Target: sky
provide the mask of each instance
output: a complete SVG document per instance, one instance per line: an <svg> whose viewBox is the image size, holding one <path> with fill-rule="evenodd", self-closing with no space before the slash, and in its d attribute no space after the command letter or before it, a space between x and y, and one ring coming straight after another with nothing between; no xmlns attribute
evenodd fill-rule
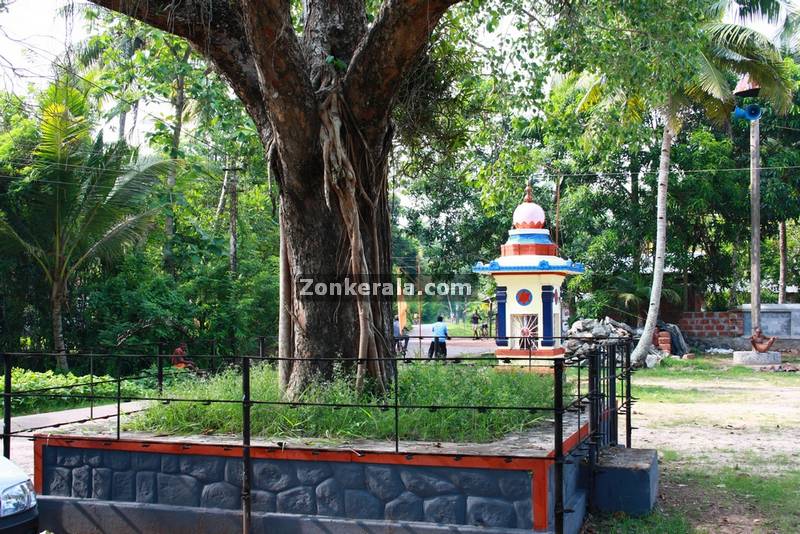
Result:
<svg viewBox="0 0 800 534"><path fill-rule="evenodd" d="M11 0L8 11L0 14L0 87L17 92L23 92L28 84L44 85L53 75L50 63L53 56L62 53L66 48L67 44L79 42L87 37L88 33L85 22L78 16L72 17L74 23L69 22L71 18L60 15L67 9L80 9L88 3L84 0ZM756 21L748 24L768 35L772 35L775 31L770 25Z"/></svg>
<svg viewBox="0 0 800 534"><path fill-rule="evenodd" d="M53 77L53 71L50 65L54 56L62 53L66 48L67 43L79 42L87 37L86 25L79 16L74 17L76 24L69 24L69 18L61 15L64 10L85 5L86 2L70 0L12 0L7 12L0 14L0 83L3 89L22 93L30 82L40 86Z"/></svg>
<svg viewBox="0 0 800 534"><path fill-rule="evenodd" d="M55 69L51 64L53 59L64 52L69 44L79 43L88 37L89 29L79 14L69 17L64 16L64 12L76 12L90 4L85 0L10 0L7 11L0 13L0 89L21 94L26 93L30 84L42 89L54 77ZM161 114L168 110L160 109L158 105L148 104L147 110L143 115L142 122L150 122L147 115ZM756 21L748 24L770 36L776 32L770 25ZM476 38L491 47L492 35L481 35ZM110 122L103 129L113 131L114 127ZM142 131L142 123L134 129L137 134ZM135 144L141 141L136 134L135 139L128 139Z"/></svg>

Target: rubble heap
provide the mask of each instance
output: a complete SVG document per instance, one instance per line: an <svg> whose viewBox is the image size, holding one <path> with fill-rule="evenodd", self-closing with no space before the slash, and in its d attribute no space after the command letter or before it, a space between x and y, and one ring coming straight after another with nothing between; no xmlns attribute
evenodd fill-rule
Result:
<svg viewBox="0 0 800 534"><path fill-rule="evenodd" d="M626 324L614 320L607 316L603 320L589 319L577 320L567 332L567 339L563 345L567 356L583 356L599 346L606 346L618 342L621 338L634 339L635 330ZM656 367L667 354L652 346L649 352L642 363L647 367Z"/></svg>

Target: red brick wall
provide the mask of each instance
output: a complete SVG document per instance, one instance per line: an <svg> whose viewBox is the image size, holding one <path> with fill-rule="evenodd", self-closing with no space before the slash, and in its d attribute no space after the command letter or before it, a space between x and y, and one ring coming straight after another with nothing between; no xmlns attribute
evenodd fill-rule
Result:
<svg viewBox="0 0 800 534"><path fill-rule="evenodd" d="M729 311L725 312L683 312L679 322L679 326L685 336L696 337L734 337L743 335L744 325L743 314L739 311Z"/></svg>

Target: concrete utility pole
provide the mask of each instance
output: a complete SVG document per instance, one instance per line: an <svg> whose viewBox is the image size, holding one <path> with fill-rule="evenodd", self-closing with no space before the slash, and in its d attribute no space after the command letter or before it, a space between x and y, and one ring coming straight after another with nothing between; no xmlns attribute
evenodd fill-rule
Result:
<svg viewBox="0 0 800 534"><path fill-rule="evenodd" d="M760 328L761 284L760 257L761 240L760 235L760 119L762 112L760 106L751 103L744 108L736 107L733 114L734 117L748 120L750 124L750 192L751 214L751 243L750 266L751 312L751 329L753 334L756 328ZM738 82L733 92L738 97L758 97L760 92L760 86L750 79L748 75L744 75Z"/></svg>
<svg viewBox="0 0 800 534"><path fill-rule="evenodd" d="M750 122L750 190L751 212L751 249L750 266L751 274L750 278L751 290L751 327L753 331L760 326L761 286L760 257L760 247L761 243L760 232L760 118Z"/></svg>

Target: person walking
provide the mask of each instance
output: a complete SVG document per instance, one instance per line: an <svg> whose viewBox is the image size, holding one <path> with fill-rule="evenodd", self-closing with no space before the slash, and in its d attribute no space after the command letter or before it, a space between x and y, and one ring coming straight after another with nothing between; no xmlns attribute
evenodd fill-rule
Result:
<svg viewBox="0 0 800 534"><path fill-rule="evenodd" d="M393 329L394 333L395 347L396 352L405 355L407 351L408 341L409 343L409 337L404 331L401 327L399 316L396 315L394 318L394 324Z"/></svg>
<svg viewBox="0 0 800 534"><path fill-rule="evenodd" d="M473 340L477 340L481 338L480 328L480 324L481 318L477 311L474 311L471 317L471 322L473 330Z"/></svg>
<svg viewBox="0 0 800 534"><path fill-rule="evenodd" d="M433 324L432 330L433 336L428 352L428 358L431 359L435 356L438 359L446 359L447 355L446 341L451 338L448 333L447 325L444 321L443 316L437 316L437 322Z"/></svg>

